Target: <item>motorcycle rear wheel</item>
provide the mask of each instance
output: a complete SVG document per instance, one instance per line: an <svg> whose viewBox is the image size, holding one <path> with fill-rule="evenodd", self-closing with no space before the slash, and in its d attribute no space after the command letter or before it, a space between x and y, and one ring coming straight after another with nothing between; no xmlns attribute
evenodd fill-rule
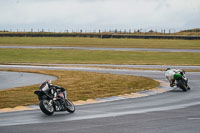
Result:
<svg viewBox="0 0 200 133"><path fill-rule="evenodd" d="M46 100L42 100L40 101L40 105L39 105L41 110L42 110L43 113L49 116L54 114L54 109L53 105L50 104L48 100L44 99Z"/></svg>
<svg viewBox="0 0 200 133"><path fill-rule="evenodd" d="M180 80L176 81L178 82L178 86L185 92L188 91L188 87L186 83L184 81Z"/></svg>

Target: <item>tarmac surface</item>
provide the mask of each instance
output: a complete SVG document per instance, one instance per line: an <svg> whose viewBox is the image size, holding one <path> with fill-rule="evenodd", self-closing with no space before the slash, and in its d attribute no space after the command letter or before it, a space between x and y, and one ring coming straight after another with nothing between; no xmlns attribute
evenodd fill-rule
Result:
<svg viewBox="0 0 200 133"><path fill-rule="evenodd" d="M187 75L189 79L189 84L191 88L191 91L185 92L177 88L167 92L160 94L137 98L130 98L106 102L102 103L82 105L76 106L76 111L73 115L66 112L57 113L50 117L46 116L39 110L25 111L5 113L0 113L0 129L1 133L15 132L16 133L27 133L25 132L34 133L34 132L41 133L60 133L64 132L81 133L117 133L115 132L124 133L169 133L173 132L178 133L199 133L200 129L200 85L199 81L200 77L200 73L196 72L188 72ZM22 66L16 65L10 67L21 68L44 69L65 70L86 71L117 74L130 75L143 76L166 82L163 71L147 71L115 69L86 68L82 67L46 66ZM1 65L0 68L9 67ZM169 87L164 88L169 90Z"/></svg>
<svg viewBox="0 0 200 133"><path fill-rule="evenodd" d="M43 46L37 47L39 46L0 46L0 48L15 48L30 49L69 49L84 50L102 50L106 51L104 50L125 51L147 51L162 52L200 52L200 49L165 49L157 48L159 49L149 48L106 48L90 47L55 47Z"/></svg>
<svg viewBox="0 0 200 133"><path fill-rule="evenodd" d="M0 71L0 90L12 88L26 86L37 84L42 84L40 83L46 80L47 79L54 80L58 79L56 77L47 75L31 73L19 72L12 72L4 71Z"/></svg>

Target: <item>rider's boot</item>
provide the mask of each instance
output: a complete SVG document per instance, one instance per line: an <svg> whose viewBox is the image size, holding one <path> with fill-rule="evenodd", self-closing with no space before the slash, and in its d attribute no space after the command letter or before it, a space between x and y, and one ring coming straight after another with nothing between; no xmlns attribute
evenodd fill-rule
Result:
<svg viewBox="0 0 200 133"><path fill-rule="evenodd" d="M170 87L174 87L175 85L175 80L172 80L170 84Z"/></svg>

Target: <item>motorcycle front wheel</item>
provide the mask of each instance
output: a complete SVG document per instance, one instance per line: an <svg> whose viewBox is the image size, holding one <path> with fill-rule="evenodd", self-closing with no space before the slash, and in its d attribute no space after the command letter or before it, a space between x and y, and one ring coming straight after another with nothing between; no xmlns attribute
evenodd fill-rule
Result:
<svg viewBox="0 0 200 133"><path fill-rule="evenodd" d="M40 108L44 114L48 115L49 116L54 114L54 108L52 104L52 103L49 102L51 101L44 99L46 100L41 100L40 103Z"/></svg>
<svg viewBox="0 0 200 133"><path fill-rule="evenodd" d="M73 103L67 99L66 100L66 108L69 113L74 113L75 111L75 107Z"/></svg>

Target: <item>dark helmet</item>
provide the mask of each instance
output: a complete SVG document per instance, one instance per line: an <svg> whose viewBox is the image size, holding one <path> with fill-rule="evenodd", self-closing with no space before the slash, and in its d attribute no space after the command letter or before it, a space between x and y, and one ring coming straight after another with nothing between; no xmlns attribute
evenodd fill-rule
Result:
<svg viewBox="0 0 200 133"><path fill-rule="evenodd" d="M171 68L167 68L166 71L171 70Z"/></svg>

